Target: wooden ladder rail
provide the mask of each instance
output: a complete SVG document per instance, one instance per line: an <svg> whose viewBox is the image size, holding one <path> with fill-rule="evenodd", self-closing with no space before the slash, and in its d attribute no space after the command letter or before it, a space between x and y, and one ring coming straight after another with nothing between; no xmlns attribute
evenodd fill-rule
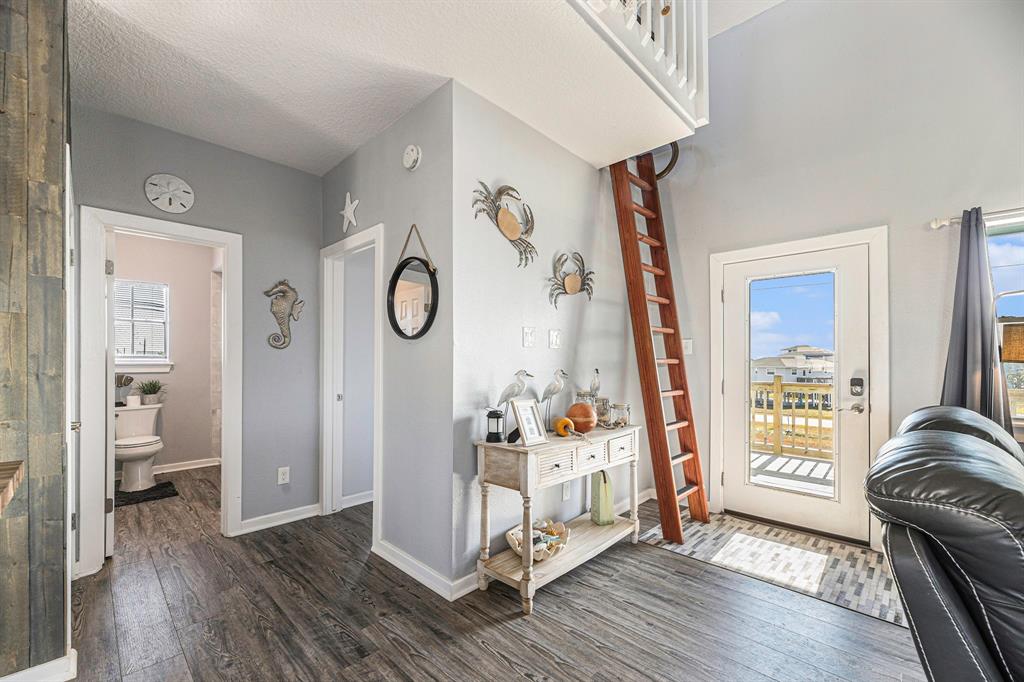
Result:
<svg viewBox="0 0 1024 682"><path fill-rule="evenodd" d="M653 156L649 153L636 157L637 174L630 173L626 160L612 165L611 170L625 277L651 456L663 536L670 542L683 543L679 501L686 498L691 519L708 522L708 507L700 460L675 301ZM658 359L653 334L662 335L666 357ZM661 389L658 366L667 366L670 387ZM646 291L644 272L654 275L655 293ZM652 324L649 307L656 304L660 313L658 325ZM649 247L652 261L644 263L640 247L641 242ZM672 430L676 434L681 452L673 454L671 444ZM671 421L666 417L665 400L671 400L674 416ZM646 234L637 229L637 214L645 218ZM641 190L642 204L636 204L633 197L633 185ZM675 476L674 466L680 466L680 478Z"/></svg>

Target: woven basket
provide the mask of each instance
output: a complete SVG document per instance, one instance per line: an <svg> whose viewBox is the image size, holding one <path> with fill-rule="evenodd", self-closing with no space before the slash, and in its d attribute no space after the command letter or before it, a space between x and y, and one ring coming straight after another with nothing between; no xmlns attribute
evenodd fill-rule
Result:
<svg viewBox="0 0 1024 682"><path fill-rule="evenodd" d="M560 535L561 543L549 543L544 550L534 550L534 562L539 562L557 555L567 546L571 530L562 523L553 523L549 521L545 524L551 532L547 534ZM522 534L522 525L520 524L506 532L506 539L509 545L517 555L522 556L523 551Z"/></svg>

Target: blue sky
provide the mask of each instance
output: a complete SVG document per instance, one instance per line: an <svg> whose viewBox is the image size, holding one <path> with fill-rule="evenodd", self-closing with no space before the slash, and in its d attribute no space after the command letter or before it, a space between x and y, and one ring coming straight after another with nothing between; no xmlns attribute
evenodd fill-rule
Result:
<svg viewBox="0 0 1024 682"><path fill-rule="evenodd" d="M988 237L990 264L992 270L995 293L1024 289L1024 233L1015 233ZM997 304L997 314L1001 315L1024 316L1024 295L1001 298Z"/></svg>
<svg viewBox="0 0 1024 682"><path fill-rule="evenodd" d="M779 354L782 348L799 344L807 344L829 349L834 349L834 273L822 273L781 277L754 281L750 285L750 331L751 355L752 359Z"/></svg>

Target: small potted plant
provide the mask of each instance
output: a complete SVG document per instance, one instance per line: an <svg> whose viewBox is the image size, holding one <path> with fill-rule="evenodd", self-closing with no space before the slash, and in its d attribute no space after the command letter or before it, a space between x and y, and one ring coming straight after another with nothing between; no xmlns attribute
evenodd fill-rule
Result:
<svg viewBox="0 0 1024 682"><path fill-rule="evenodd" d="M162 393L164 389L164 385L158 380L147 380L136 384L142 399L142 404L147 405L158 404Z"/></svg>

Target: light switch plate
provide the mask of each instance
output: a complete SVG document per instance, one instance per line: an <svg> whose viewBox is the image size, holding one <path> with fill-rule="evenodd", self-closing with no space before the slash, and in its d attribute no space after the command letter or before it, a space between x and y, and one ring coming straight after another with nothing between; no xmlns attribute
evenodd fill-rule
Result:
<svg viewBox="0 0 1024 682"><path fill-rule="evenodd" d="M522 347L527 348L535 347L535 327L528 327L524 326L522 329Z"/></svg>
<svg viewBox="0 0 1024 682"><path fill-rule="evenodd" d="M561 330L557 329L550 329L549 332L549 342L548 344L550 349L557 349L561 347Z"/></svg>
<svg viewBox="0 0 1024 682"><path fill-rule="evenodd" d="M278 480L277 478L278 485L288 484L290 481L290 467L279 467L277 471L278 475Z"/></svg>
<svg viewBox="0 0 1024 682"><path fill-rule="evenodd" d="M571 496L571 482L566 482L562 484L562 501L568 501Z"/></svg>
<svg viewBox="0 0 1024 682"><path fill-rule="evenodd" d="M688 338L683 339L683 349L684 355L692 355L693 351L693 340Z"/></svg>

